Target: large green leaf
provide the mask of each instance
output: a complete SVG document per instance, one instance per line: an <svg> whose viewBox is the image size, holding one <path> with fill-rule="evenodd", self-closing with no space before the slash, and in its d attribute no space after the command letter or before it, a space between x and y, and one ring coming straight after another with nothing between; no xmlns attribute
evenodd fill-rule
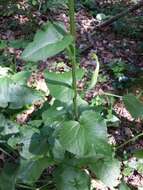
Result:
<svg viewBox="0 0 143 190"><path fill-rule="evenodd" d="M4 168L0 174L0 190L15 190L16 177L18 169L18 165L7 163L9 164L6 164Z"/></svg>
<svg viewBox="0 0 143 190"><path fill-rule="evenodd" d="M46 71L44 77L45 75L45 78L48 84L50 83L53 84L61 85L69 87L72 87L72 71L70 71L62 73L58 73ZM78 80L82 79L82 76L83 78L85 72L83 72L85 71L81 69L77 69L76 74L77 81Z"/></svg>
<svg viewBox="0 0 143 190"><path fill-rule="evenodd" d="M90 166L91 171L95 173L96 177L102 181L105 185L111 188L113 188L113 187L118 185L118 179L120 175L120 162L118 160L114 159L109 159L111 160L99 160L93 164L91 165Z"/></svg>
<svg viewBox="0 0 143 190"><path fill-rule="evenodd" d="M62 166L64 167L59 167L56 172L55 174L55 178L56 184L58 190L90 190L90 183L89 176L83 171L79 171L81 170L72 167Z"/></svg>
<svg viewBox="0 0 143 190"><path fill-rule="evenodd" d="M40 159L33 161L35 160L21 160L20 167L18 174L18 180L23 183L28 184L32 184L37 181L40 176L42 173L44 169L48 168L48 166L53 164L52 160L50 158L46 157Z"/></svg>
<svg viewBox="0 0 143 190"><path fill-rule="evenodd" d="M16 83L13 79L12 81L9 77L2 77L4 78L0 78L0 107L5 108L9 106L9 108L14 109L19 109L25 106L26 105L30 105L37 101L41 100L42 99L42 95L37 91L30 88L24 85L18 84L21 82Z"/></svg>
<svg viewBox="0 0 143 190"><path fill-rule="evenodd" d="M125 96L124 95L123 100L125 105L127 109L134 118L138 118L143 116L143 105L133 94L129 94Z"/></svg>
<svg viewBox="0 0 143 190"><path fill-rule="evenodd" d="M79 157L95 157L96 159L101 158L103 158L107 156L111 156L111 148L109 144L108 145L107 133L107 129L105 124L103 120L99 119L97 114L95 112L91 111L84 111L79 120L79 122L75 121L71 121L65 122L64 121L63 126L60 131L60 141L64 148L68 151L78 156Z"/></svg>
<svg viewBox="0 0 143 190"><path fill-rule="evenodd" d="M22 54L22 58L27 61L31 61L35 62L41 60L46 60L46 59L59 53L65 49L72 43L73 39L68 33L67 35L65 31L64 33L64 29L59 25L55 23L56 24L53 24L49 22L47 25L45 25L43 29L38 31L36 34L33 42L29 44Z"/></svg>

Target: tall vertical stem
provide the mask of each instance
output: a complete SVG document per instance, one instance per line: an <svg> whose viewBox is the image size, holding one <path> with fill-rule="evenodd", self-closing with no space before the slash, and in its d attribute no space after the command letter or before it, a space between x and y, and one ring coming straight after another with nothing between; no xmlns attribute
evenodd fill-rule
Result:
<svg viewBox="0 0 143 190"><path fill-rule="evenodd" d="M76 78L76 48L75 44L76 38L76 34L75 19L74 0L68 0L69 5L69 9L70 25L70 32L73 37L74 41L72 45L70 47L70 57L72 65L72 84L74 92L73 103L73 107L74 117L76 121L78 118L78 114L77 99L77 93Z"/></svg>

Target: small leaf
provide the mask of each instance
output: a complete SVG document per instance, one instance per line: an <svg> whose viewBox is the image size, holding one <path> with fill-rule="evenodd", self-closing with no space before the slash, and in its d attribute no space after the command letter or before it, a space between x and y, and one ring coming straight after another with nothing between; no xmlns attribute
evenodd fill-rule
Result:
<svg viewBox="0 0 143 190"><path fill-rule="evenodd" d="M143 105L133 94L129 94L125 96L124 95L123 100L125 105L127 109L134 118L138 118L143 116Z"/></svg>
<svg viewBox="0 0 143 190"><path fill-rule="evenodd" d="M58 168L55 174L55 178L57 189L58 190L90 190L90 183L89 176L83 171L81 171L77 169L72 167L63 166Z"/></svg>
<svg viewBox="0 0 143 190"><path fill-rule="evenodd" d="M94 164L90 165L91 172L92 171L93 171L97 177L99 179L107 186L111 188L112 188L118 185L118 179L120 175L120 163L119 161L115 159L110 159L112 160L99 160Z"/></svg>
<svg viewBox="0 0 143 190"><path fill-rule="evenodd" d="M21 58L27 61L31 61L36 62L42 60L46 60L46 59L55 55L59 53L64 50L72 43L73 39L69 34L67 34L61 26L55 23L56 24L53 24L49 22L48 24L44 26L43 30L38 31L35 36L34 41L30 43L24 51ZM57 28L60 28L64 35L60 32L59 31ZM57 26L57 27L54 26L58 25Z"/></svg>

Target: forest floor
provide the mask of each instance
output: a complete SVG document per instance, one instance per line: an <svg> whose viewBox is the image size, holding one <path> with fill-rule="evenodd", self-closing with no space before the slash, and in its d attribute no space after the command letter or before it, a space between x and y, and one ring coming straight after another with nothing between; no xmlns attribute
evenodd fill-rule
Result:
<svg viewBox="0 0 143 190"><path fill-rule="evenodd" d="M83 97L88 101L95 106L100 104L101 101L104 101L105 106L110 107L109 114L114 114L120 120L117 120L117 126L113 126L109 127L110 138L112 142L118 145L122 144L122 143L143 131L143 122L140 120L134 120L125 108L120 98L106 97L100 97L100 92L115 94L121 96L129 92L131 92L137 95L143 90L143 79L141 75L143 70L143 36L138 38L125 35L128 30L129 24L126 29L127 30L119 32L111 26L106 27L101 31L97 31L94 37L90 34L95 31L95 26L100 22L95 18L84 8L80 8L76 13L77 27L78 62L82 68L86 69L86 74L83 80L78 84L79 90L83 93ZM33 24L25 14L16 14L12 16L0 17L0 40L9 40L14 44L4 52L5 56L0 55L0 65L5 60L7 65L12 61L14 56L16 57L15 62L17 71L24 69L32 69L33 73L33 77L37 86L40 88L45 88L42 73L44 69L59 71L63 71L70 68L70 65L67 58L64 54L58 56L47 60L47 61L39 63L38 67L31 66L27 66L20 58L22 50L25 45L23 41L17 41L22 38L28 40L42 24L49 20L49 15L33 11L33 16L34 20ZM127 145L118 150L119 157L124 157L123 165L125 165L124 176L128 184L137 189L141 186L143 186L143 164L141 163L137 169L136 165L138 164L137 159L131 156L133 151L139 148L143 149L143 139L139 139L135 142ZM92 71L96 68L96 62L93 60L91 54L96 51L100 61L100 71L99 80L95 88L90 91L85 90L91 76ZM68 27L68 17L65 11L61 9L61 11L52 12L50 16L54 17L56 20L64 22L65 26ZM27 119L27 115L32 114L27 112L22 114L22 118L19 119L19 122L25 122ZM143 15L141 10L134 13L134 15ZM0 160L4 158L1 153ZM99 186L99 189L107 189ZM130 159L126 160L127 155ZM143 100L142 95L140 100Z"/></svg>

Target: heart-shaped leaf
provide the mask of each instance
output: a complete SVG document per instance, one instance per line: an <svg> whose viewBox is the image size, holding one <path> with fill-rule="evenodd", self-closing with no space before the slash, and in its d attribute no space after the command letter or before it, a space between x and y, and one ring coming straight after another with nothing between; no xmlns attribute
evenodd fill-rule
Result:
<svg viewBox="0 0 143 190"><path fill-rule="evenodd" d="M109 144L108 145L107 133L107 129L105 124L104 121L97 117L98 116L95 112L91 111L84 111L79 120L79 122L75 121L72 121L64 122L60 132L60 141L64 148L68 151L78 156L79 157L88 157L103 158L107 156L111 156L111 148Z"/></svg>

